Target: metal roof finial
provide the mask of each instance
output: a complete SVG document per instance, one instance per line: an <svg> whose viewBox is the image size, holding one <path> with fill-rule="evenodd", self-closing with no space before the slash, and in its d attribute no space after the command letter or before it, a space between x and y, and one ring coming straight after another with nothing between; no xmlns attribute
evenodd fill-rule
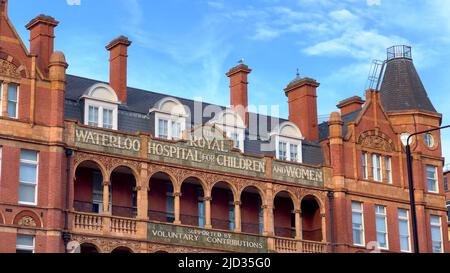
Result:
<svg viewBox="0 0 450 273"><path fill-rule="evenodd" d="M241 58L238 62L238 64L244 64L244 58Z"/></svg>
<svg viewBox="0 0 450 273"><path fill-rule="evenodd" d="M297 68L296 77L299 78L300 78L300 75L299 68Z"/></svg>

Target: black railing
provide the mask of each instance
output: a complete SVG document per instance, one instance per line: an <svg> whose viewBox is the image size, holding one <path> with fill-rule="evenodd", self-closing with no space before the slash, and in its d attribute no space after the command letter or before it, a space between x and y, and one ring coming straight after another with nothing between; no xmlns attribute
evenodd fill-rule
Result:
<svg viewBox="0 0 450 273"><path fill-rule="evenodd" d="M73 204L74 210L78 212L93 213L97 213L102 212L103 208L104 207L99 207L99 204L95 204L91 202L79 201L75 200Z"/></svg>
<svg viewBox="0 0 450 273"><path fill-rule="evenodd" d="M103 210L103 205L101 204L89 202L81 201L74 201L74 210L78 212L93 213L101 213ZM112 215L115 216L127 218L136 218L137 214L137 208L132 207L122 206L113 205L112 208Z"/></svg>
<svg viewBox="0 0 450 273"><path fill-rule="evenodd" d="M211 221L212 227L215 229L231 231L235 230L234 229L235 225L234 221L227 220L223 219L212 218Z"/></svg>
<svg viewBox="0 0 450 273"><path fill-rule="evenodd" d="M129 218L136 218L137 214L137 208L131 207L122 206L118 206L113 204L112 207L112 215L115 216Z"/></svg>
<svg viewBox="0 0 450 273"><path fill-rule="evenodd" d="M255 234L262 234L262 225L253 223L247 223L243 222L242 224L241 222L241 228L242 232L246 233Z"/></svg>
<svg viewBox="0 0 450 273"><path fill-rule="evenodd" d="M161 211L149 210L148 213L149 220L152 221L162 222L169 223L173 223L175 219L175 217L173 213L169 213L164 211Z"/></svg>
<svg viewBox="0 0 450 273"><path fill-rule="evenodd" d="M283 227L275 227L275 236L279 237L290 238L295 238L295 229Z"/></svg>

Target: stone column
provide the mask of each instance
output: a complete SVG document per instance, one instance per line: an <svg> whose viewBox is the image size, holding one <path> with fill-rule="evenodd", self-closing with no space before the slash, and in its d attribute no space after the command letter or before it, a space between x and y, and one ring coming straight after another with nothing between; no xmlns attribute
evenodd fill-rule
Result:
<svg viewBox="0 0 450 273"><path fill-rule="evenodd" d="M235 223L235 227L234 232L238 232L238 233L242 231L241 222L241 202L239 201L235 201L234 204L234 209Z"/></svg>
<svg viewBox="0 0 450 273"><path fill-rule="evenodd" d="M212 228L211 215L211 204L212 198L209 196L208 196L204 198L205 206L205 227L206 229L210 229Z"/></svg>
<svg viewBox="0 0 450 273"><path fill-rule="evenodd" d="M327 241L327 232L326 219L326 215L324 212L322 215L321 213L322 219L322 242L326 243Z"/></svg>
<svg viewBox="0 0 450 273"><path fill-rule="evenodd" d="M175 193L174 194L174 213L175 218L174 223L175 225L179 225L181 224L180 213L180 204L181 192L177 192Z"/></svg>
<svg viewBox="0 0 450 273"><path fill-rule="evenodd" d="M274 230L273 211L273 206L264 205L262 208L263 208L264 227L263 234L265 236L274 236Z"/></svg>
<svg viewBox="0 0 450 273"><path fill-rule="evenodd" d="M296 234L295 239L298 240L302 240L302 219L301 210L295 210L295 222Z"/></svg>
<svg viewBox="0 0 450 273"><path fill-rule="evenodd" d="M135 189L137 193L137 218L140 219L147 220L148 218L148 191L149 191L148 187L144 186L145 187L139 186Z"/></svg>
<svg viewBox="0 0 450 273"><path fill-rule="evenodd" d="M8 116L7 107L7 100L8 86L8 82L4 81L1 87L2 88L1 107L1 111L2 109L1 115L5 117Z"/></svg>
<svg viewBox="0 0 450 273"><path fill-rule="evenodd" d="M111 182L109 181L104 181L103 184L103 214L110 215L111 213L110 214L109 202L110 202L109 198L110 186Z"/></svg>

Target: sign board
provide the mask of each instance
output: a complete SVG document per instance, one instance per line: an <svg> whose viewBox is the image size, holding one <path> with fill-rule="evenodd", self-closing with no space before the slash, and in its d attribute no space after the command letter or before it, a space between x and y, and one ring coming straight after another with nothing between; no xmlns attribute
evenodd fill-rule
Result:
<svg viewBox="0 0 450 273"><path fill-rule="evenodd" d="M201 229L197 228L155 223L148 223L148 240L154 242L160 243L175 244L186 246L212 248L233 252L258 253L268 253L267 238L260 236L226 232Z"/></svg>

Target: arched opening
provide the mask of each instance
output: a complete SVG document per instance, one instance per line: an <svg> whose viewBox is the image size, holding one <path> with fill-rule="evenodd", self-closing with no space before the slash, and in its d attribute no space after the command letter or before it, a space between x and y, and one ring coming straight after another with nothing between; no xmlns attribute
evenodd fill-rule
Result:
<svg viewBox="0 0 450 273"><path fill-rule="evenodd" d="M103 181L104 181L101 170L98 164L92 161L86 161L79 164L75 172L74 191L74 201L73 206L75 211L81 212L92 213L101 213L103 210Z"/></svg>
<svg viewBox="0 0 450 273"><path fill-rule="evenodd" d="M133 253L132 250L126 247L118 247L111 252L113 254L128 254Z"/></svg>
<svg viewBox="0 0 450 273"><path fill-rule="evenodd" d="M205 227L205 212L204 191L201 182L196 178L191 177L185 180L182 184L181 189L180 212L180 219L182 224L192 226Z"/></svg>
<svg viewBox="0 0 450 273"><path fill-rule="evenodd" d="M216 183L212 189L211 195L212 199L211 208L211 221L213 229L228 230L233 231L235 228L235 209L233 192L230 185L224 182Z"/></svg>
<svg viewBox="0 0 450 273"><path fill-rule="evenodd" d="M291 238L295 238L295 221L294 204L292 199L289 193L284 191L278 193L275 197L274 202L274 226L275 236L282 237Z"/></svg>
<svg viewBox="0 0 450 273"><path fill-rule="evenodd" d="M99 253L99 252L98 248L94 245L89 243L82 243L80 247L80 253L83 254L88 254Z"/></svg>
<svg viewBox="0 0 450 273"><path fill-rule="evenodd" d="M261 194L258 188L251 186L246 188L245 188L241 194L241 228L242 232L246 233L257 234L262 234L263 230L263 214L262 201Z"/></svg>
<svg viewBox="0 0 450 273"><path fill-rule="evenodd" d="M151 221L164 222L169 223L173 223L175 219L174 198L174 189L172 181L169 175L162 172L158 172L151 177L149 182L150 188L148 195L148 216Z"/></svg>
<svg viewBox="0 0 450 273"><path fill-rule="evenodd" d="M320 210L320 206L318 202L314 196L309 195L303 198L301 203L302 221L302 236L303 240L311 241L315 241L319 242L323 240L322 235L322 219Z"/></svg>
<svg viewBox="0 0 450 273"><path fill-rule="evenodd" d="M132 170L127 167L121 166L118 167L112 172L110 180L110 184L111 200L112 208L110 208L113 216L116 216L130 218L135 218L137 215L137 203L136 180Z"/></svg>

